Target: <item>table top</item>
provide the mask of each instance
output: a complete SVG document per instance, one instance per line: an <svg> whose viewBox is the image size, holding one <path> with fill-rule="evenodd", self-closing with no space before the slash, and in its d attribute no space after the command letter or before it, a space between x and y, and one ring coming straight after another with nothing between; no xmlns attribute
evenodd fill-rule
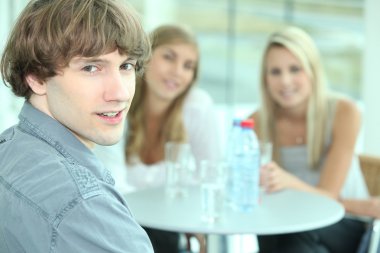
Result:
<svg viewBox="0 0 380 253"><path fill-rule="evenodd" d="M165 195L165 188L154 188L130 193L125 195L128 205L139 224L143 226L170 231L213 234L247 234L265 235L297 232L315 229L330 225L340 220L344 215L344 208L337 202L332 199L321 195L293 190L285 190L280 192L269 194L263 194L260 204L251 212L238 212L225 205L220 218L215 223L208 223L201 220L201 204L199 187L190 187L188 196L184 197L171 198Z"/></svg>

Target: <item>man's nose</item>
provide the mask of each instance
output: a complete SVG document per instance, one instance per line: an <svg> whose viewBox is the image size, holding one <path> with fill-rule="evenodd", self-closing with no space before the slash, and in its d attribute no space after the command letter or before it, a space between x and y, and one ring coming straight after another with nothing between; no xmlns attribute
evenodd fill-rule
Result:
<svg viewBox="0 0 380 253"><path fill-rule="evenodd" d="M122 75L122 74L118 72L119 73L112 73L108 78L104 94L104 99L107 101L126 101L130 100L133 95L129 89L131 85L135 86L135 76L129 75L131 76Z"/></svg>

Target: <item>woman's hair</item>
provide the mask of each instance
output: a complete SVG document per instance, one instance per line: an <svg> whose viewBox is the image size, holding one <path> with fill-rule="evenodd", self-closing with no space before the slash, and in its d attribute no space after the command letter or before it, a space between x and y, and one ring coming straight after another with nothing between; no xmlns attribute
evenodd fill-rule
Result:
<svg viewBox="0 0 380 253"><path fill-rule="evenodd" d="M136 154L140 156L149 143L146 141L147 110L145 101L148 87L146 81L145 74L137 79L136 91L128 115L128 128L125 145L125 158L127 163L131 163L131 157ZM172 102L167 111L162 122L161 128L158 135L159 143L163 155L164 143L168 141L185 142L187 138L184 126L182 113L184 101L190 89L197 79L199 66L199 56L195 65L193 79L189 87ZM192 46L198 51L198 47L195 36L189 31L182 27L171 25L165 25L157 28L150 34L152 49L152 51L163 45L178 44L188 44Z"/></svg>
<svg viewBox="0 0 380 253"><path fill-rule="evenodd" d="M27 75L32 74L41 81L54 76L63 68L67 67L72 58L79 56L86 57L94 57L117 50L122 54L126 54L137 59L137 69L139 71L150 54L150 46L149 39L142 27L139 19L132 7L127 6L116 0L31 0L20 15L8 39L1 61L1 72L4 83L9 83L15 95L28 99L32 92L25 79Z"/></svg>
<svg viewBox="0 0 380 253"><path fill-rule="evenodd" d="M319 52L311 37L301 29L294 27L288 27L280 31L274 33L270 36L265 49L262 62L261 79L261 99L262 97L260 112L260 137L266 140L271 140L274 144L274 160L281 164L278 151L278 139L276 135L276 118L278 106L269 93L266 80L267 67L267 56L270 49L274 47L283 47L290 51L301 63L304 70L307 74L312 84L312 92L308 101L307 118L307 137L308 163L311 168L316 168L320 160L325 142L325 135L328 110L327 103L327 95L324 72L321 62Z"/></svg>

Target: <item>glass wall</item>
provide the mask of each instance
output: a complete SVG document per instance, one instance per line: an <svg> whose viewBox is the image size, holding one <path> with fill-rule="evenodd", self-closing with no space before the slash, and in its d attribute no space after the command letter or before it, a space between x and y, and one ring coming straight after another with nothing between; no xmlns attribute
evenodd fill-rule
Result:
<svg viewBox="0 0 380 253"><path fill-rule="evenodd" d="M140 12L148 30L162 23L178 23L190 26L197 34L201 48L201 73L199 81L199 85L209 91L217 103L236 104L256 103L258 99L257 85L262 51L269 33L287 25L296 25L310 33L320 50L331 87L335 90L341 91L357 99L360 98L361 62L364 43L363 18L363 1L359 0L312 1L308 0L170 0L163 1L146 0L134 0L130 1ZM160 6L153 6L159 2Z"/></svg>

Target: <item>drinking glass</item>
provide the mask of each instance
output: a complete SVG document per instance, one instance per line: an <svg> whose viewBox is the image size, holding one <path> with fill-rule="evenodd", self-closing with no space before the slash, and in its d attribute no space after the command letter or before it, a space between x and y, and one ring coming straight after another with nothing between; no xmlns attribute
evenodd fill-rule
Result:
<svg viewBox="0 0 380 253"><path fill-rule="evenodd" d="M262 167L272 161L273 144L271 142L267 141L261 141L259 142L260 152L260 167ZM263 186L260 185L259 188L259 202L261 202L264 194L265 194L265 190Z"/></svg>
<svg viewBox="0 0 380 253"><path fill-rule="evenodd" d="M194 158L192 154L190 145L188 143L168 142L165 145L165 153L166 175L166 192L169 197L182 197L187 195L187 184L191 177L191 173L193 172Z"/></svg>
<svg viewBox="0 0 380 253"><path fill-rule="evenodd" d="M208 160L202 160L200 163L201 194L201 205L202 215L201 219L206 222L211 223L215 222L219 219L224 205L224 192L226 176L226 166L221 162L212 161Z"/></svg>
<svg viewBox="0 0 380 253"><path fill-rule="evenodd" d="M259 142L260 150L260 165L262 166L271 162L272 158L273 146L271 142L265 141L261 141Z"/></svg>

